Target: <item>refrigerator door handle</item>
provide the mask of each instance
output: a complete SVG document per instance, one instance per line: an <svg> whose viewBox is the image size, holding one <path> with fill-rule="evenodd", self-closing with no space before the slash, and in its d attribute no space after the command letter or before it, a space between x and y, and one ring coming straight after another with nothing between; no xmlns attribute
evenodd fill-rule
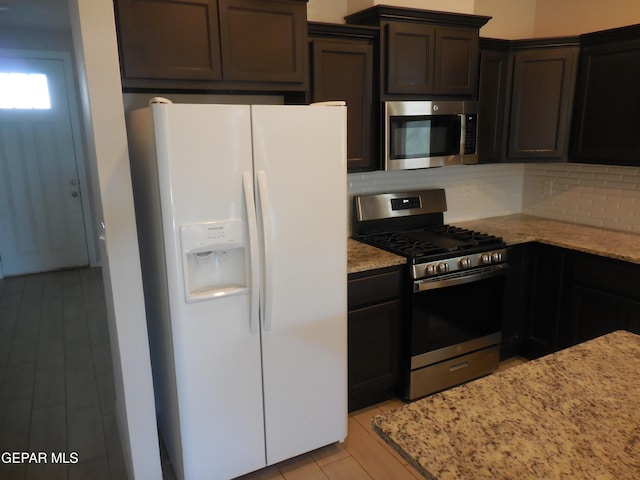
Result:
<svg viewBox="0 0 640 480"><path fill-rule="evenodd" d="M257 333L259 325L259 298L260 293L259 286L259 258L258 239L257 218L253 190L252 172L243 172L242 177L247 216L249 240L250 266L250 333Z"/></svg>
<svg viewBox="0 0 640 480"><path fill-rule="evenodd" d="M262 324L265 331L270 331L272 324L272 311L273 285L273 271L271 249L272 234L269 210L270 206L266 172L264 171L257 171L258 185L258 193L260 209L262 220L263 246L264 272L265 277L261 299Z"/></svg>

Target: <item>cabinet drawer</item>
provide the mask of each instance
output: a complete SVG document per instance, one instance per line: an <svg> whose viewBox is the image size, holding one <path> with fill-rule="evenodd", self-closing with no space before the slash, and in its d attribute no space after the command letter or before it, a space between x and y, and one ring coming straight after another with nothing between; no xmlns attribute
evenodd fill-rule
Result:
<svg viewBox="0 0 640 480"><path fill-rule="evenodd" d="M402 270L399 269L391 271L382 271L379 273L370 273L365 276L355 278L351 277L348 282L348 306L350 310L362 306L375 303L380 303L386 300L399 297L401 295L402 279Z"/></svg>

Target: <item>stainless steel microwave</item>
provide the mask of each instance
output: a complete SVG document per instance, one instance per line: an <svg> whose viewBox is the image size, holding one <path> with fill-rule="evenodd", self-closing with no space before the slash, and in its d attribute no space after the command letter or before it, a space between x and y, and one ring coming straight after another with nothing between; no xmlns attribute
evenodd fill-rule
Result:
<svg viewBox="0 0 640 480"><path fill-rule="evenodd" d="M477 135L477 105L475 101L392 101L384 103L384 170L399 170L425 168L459 164L473 164L478 162L476 141Z"/></svg>

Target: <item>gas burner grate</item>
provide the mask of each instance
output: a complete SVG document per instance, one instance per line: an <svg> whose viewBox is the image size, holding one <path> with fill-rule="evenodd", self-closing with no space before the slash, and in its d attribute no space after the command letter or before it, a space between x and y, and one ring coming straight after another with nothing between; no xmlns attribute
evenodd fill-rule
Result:
<svg viewBox="0 0 640 480"><path fill-rule="evenodd" d="M421 261L433 257L440 257L454 253L463 253L501 244L503 239L488 234L444 224L422 228L392 232L379 232L362 237L358 239L365 242L411 259Z"/></svg>

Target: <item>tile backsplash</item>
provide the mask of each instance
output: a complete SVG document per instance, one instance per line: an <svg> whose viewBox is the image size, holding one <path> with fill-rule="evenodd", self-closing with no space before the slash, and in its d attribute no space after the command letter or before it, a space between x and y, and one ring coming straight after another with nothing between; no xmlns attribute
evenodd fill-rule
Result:
<svg viewBox="0 0 640 480"><path fill-rule="evenodd" d="M445 222L452 222L520 213L522 206L522 201L524 166L519 164L494 164L490 165L466 165L417 170L392 171L388 172L382 171L348 174L349 211L351 215L352 196L357 195L386 192L400 192L431 188L444 188L446 192L448 209L445 215Z"/></svg>
<svg viewBox="0 0 640 480"><path fill-rule="evenodd" d="M521 213L559 220L620 230L640 233L640 168L630 167L563 163L557 164L502 164L455 166L430 169L387 172L382 171L348 174L349 212L351 216L352 196L372 193L415 190L426 188L445 188L447 197L448 210L445 214L445 221L449 223L466 220Z"/></svg>
<svg viewBox="0 0 640 480"><path fill-rule="evenodd" d="M565 221L631 232L640 233L640 168L616 166L576 164L530 164L525 167L522 209L522 213Z"/></svg>

